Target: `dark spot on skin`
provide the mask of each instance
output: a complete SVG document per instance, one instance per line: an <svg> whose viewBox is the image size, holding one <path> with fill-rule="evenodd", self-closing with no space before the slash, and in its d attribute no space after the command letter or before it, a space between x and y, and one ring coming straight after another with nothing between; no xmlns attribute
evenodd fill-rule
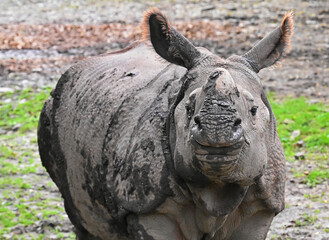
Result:
<svg viewBox="0 0 329 240"><path fill-rule="evenodd" d="M200 129L201 127L201 122L199 114L198 116L197 114L194 118L195 123L197 124Z"/></svg>
<svg viewBox="0 0 329 240"><path fill-rule="evenodd" d="M189 122L193 115L195 110L195 94L194 94L190 96L188 101L186 103L185 107L187 112L187 116L188 120L187 124L188 126Z"/></svg>
<svg viewBox="0 0 329 240"><path fill-rule="evenodd" d="M201 240L205 240L208 239L208 234L206 232L205 235L204 233L201 239Z"/></svg>
<svg viewBox="0 0 329 240"><path fill-rule="evenodd" d="M186 104L185 106L187 113L188 120L190 120L191 117L193 113L192 114L192 109L190 105L191 104Z"/></svg>
<svg viewBox="0 0 329 240"><path fill-rule="evenodd" d="M106 74L107 73L104 73L100 75L97 79L98 80L100 80L104 78Z"/></svg>
<svg viewBox="0 0 329 240"><path fill-rule="evenodd" d="M258 106L253 106L250 111L253 117L254 116L255 116L257 112Z"/></svg>
<svg viewBox="0 0 329 240"><path fill-rule="evenodd" d="M54 90L52 90L50 94L54 99L59 100L60 99L60 95L57 93L56 89Z"/></svg>
<svg viewBox="0 0 329 240"><path fill-rule="evenodd" d="M129 72L131 73L126 74L126 76L131 77L135 76L135 73Z"/></svg>
<svg viewBox="0 0 329 240"><path fill-rule="evenodd" d="M237 126L241 124L241 119L239 118L237 118L234 123L234 126Z"/></svg>
<svg viewBox="0 0 329 240"><path fill-rule="evenodd" d="M141 147L144 151L149 150L153 152L155 150L155 146L153 142L150 138L146 139L145 139L141 141Z"/></svg>
<svg viewBox="0 0 329 240"><path fill-rule="evenodd" d="M48 117L48 116L45 115L44 119L43 120L43 124L45 127L49 127L50 125L50 121Z"/></svg>
<svg viewBox="0 0 329 240"><path fill-rule="evenodd" d="M127 77L134 77L138 75L138 72L124 72L120 79Z"/></svg>
<svg viewBox="0 0 329 240"><path fill-rule="evenodd" d="M236 93L237 97L240 97L240 93L238 89L236 89Z"/></svg>
<svg viewBox="0 0 329 240"><path fill-rule="evenodd" d="M138 75L138 72L136 71L134 72L127 72L129 73L125 72L124 73L122 77L134 77Z"/></svg>
<svg viewBox="0 0 329 240"><path fill-rule="evenodd" d="M149 176L148 176L150 169L150 165L146 165L146 164L141 167L142 168L135 167L132 172L133 176L133 180L134 179L140 184L136 185L137 196L138 195L140 199L142 199L150 193L151 191L154 192L152 186L151 188L152 185L149 180Z"/></svg>
<svg viewBox="0 0 329 240"><path fill-rule="evenodd" d="M133 186L131 186L128 191L128 194L131 195L134 193L135 189L135 187Z"/></svg>
<svg viewBox="0 0 329 240"><path fill-rule="evenodd" d="M263 175L264 174L260 174L253 179L255 183L256 181L256 184L259 180Z"/></svg>

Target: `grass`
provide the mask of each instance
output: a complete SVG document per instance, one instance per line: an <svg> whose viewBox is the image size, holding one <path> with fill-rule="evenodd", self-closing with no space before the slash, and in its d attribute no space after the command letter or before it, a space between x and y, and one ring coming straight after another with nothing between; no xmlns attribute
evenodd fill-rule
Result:
<svg viewBox="0 0 329 240"><path fill-rule="evenodd" d="M36 92L30 88L28 88L22 91L12 93L8 93L0 94L0 99L5 97L15 101L7 102L0 101L0 128L8 130L9 129L17 128L19 133L23 133L30 130L35 129L37 125L40 112L44 102L49 96L50 88L46 87L40 91Z"/></svg>
<svg viewBox="0 0 329 240"><path fill-rule="evenodd" d="M40 112L44 102L48 97L50 92L50 88L44 88L40 90L36 90L29 88L22 91L17 91L13 93L0 93L0 132L6 133L0 135L0 233L0 239L47 239L48 235L56 236L56 239L75 239L74 233L60 230L62 229L60 221L66 216L63 208L58 205L63 202L60 197L54 198L51 193L57 189L46 174L40 182L40 173L45 174L38 157L37 142L35 134ZM40 235L34 231L28 233L29 229L39 229ZM52 223L48 226L47 222Z"/></svg>
<svg viewBox="0 0 329 240"><path fill-rule="evenodd" d="M308 225L314 225L316 222L318 218L316 215L303 213L301 217L299 217L301 218L295 221L295 225L298 227L300 227Z"/></svg>
<svg viewBox="0 0 329 240"><path fill-rule="evenodd" d="M325 200L324 199L325 193L323 190L321 193L317 195L305 194L304 197L311 200L313 202L318 202L329 203Z"/></svg>
<svg viewBox="0 0 329 240"><path fill-rule="evenodd" d="M314 185L319 184L328 179L329 179L329 170L327 169L315 169L306 175L304 182L311 186L316 186Z"/></svg>
<svg viewBox="0 0 329 240"><path fill-rule="evenodd" d="M293 158L295 153L301 151L296 143L301 140L305 143L305 149L309 157L314 157L314 154L318 154L319 160L328 160L329 132L329 106L321 103L317 103L309 104L306 99L302 97L298 98L288 98L277 102L271 93L269 97L274 114L277 120L277 130L285 151L285 155L290 162ZM294 131L298 131L300 133L297 137L290 136Z"/></svg>
<svg viewBox="0 0 329 240"><path fill-rule="evenodd" d="M37 140L35 134L40 111L44 102L49 96L50 88L44 88L40 90L34 90L30 88L21 91L0 94L0 131L6 133L0 135L0 239L45 239L46 233L15 233L15 229L19 228L40 227L40 222L58 222L58 218L63 219L66 215L63 208L57 205L63 201L59 197L49 196L50 192L56 190L56 186L51 181L41 184L39 173L44 173L39 160L37 149ZM315 186L329 179L328 160L329 132L329 120L328 105L317 103L309 104L306 98L287 98L279 101L274 95L270 93L269 98L272 108L277 120L277 130L284 147L287 160L304 162L311 161L315 167L307 171L296 170L294 176L310 186ZM59 239L75 239L74 233L62 232L59 226L48 226L49 231ZM316 221L316 215L305 215L295 224L300 226L310 224ZM294 157L297 152L303 152L306 160L295 160ZM309 196L304 196L318 202L322 196ZM303 146L298 145L297 141L303 141ZM30 138L22 137L29 134L33 134ZM292 132L300 133L292 137ZM326 227L325 231L329 231Z"/></svg>
<svg viewBox="0 0 329 240"><path fill-rule="evenodd" d="M280 101L276 99L273 94L269 94L269 99L273 111L277 121L277 131L284 148L286 159L289 161L295 161L295 157L296 153L302 153L302 156L308 161L312 161L316 167L310 171L300 172L293 174L297 177L301 177L305 183L311 186L321 183L329 178L328 157L329 159L329 106L322 103L308 103L308 100L302 97L298 98L286 98Z"/></svg>

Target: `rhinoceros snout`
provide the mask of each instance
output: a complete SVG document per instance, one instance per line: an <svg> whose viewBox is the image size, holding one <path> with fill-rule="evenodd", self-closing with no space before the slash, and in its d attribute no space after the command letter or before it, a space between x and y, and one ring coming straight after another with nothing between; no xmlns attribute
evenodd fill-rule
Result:
<svg viewBox="0 0 329 240"><path fill-rule="evenodd" d="M195 123L191 129L191 137L195 141L202 146L218 148L223 147L231 146L237 144L243 140L243 129L241 125L242 121L240 118L234 115L215 115L203 116L198 114L194 118Z"/></svg>

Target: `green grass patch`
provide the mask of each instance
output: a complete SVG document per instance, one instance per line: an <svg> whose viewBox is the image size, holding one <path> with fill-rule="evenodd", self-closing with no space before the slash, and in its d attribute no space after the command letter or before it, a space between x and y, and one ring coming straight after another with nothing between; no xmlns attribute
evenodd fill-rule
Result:
<svg viewBox="0 0 329 240"><path fill-rule="evenodd" d="M309 103L307 99L303 97L297 98L285 98L281 100L276 99L272 92L268 96L272 109L277 121L277 132L284 148L286 159L291 162L296 160L295 157L297 153L302 153L303 158L297 161L304 160L308 162L312 162L314 169L310 171L307 169L294 170L294 177L302 178L304 183L313 186L329 179L328 161L329 157L329 105L322 103Z"/></svg>
<svg viewBox="0 0 329 240"><path fill-rule="evenodd" d="M305 226L314 225L318 219L319 218L315 215L303 213L301 217L297 220L295 222L295 226L297 227L301 227Z"/></svg>
<svg viewBox="0 0 329 240"><path fill-rule="evenodd" d="M10 232L13 227L18 226L23 227L38 224L38 222L46 220L53 221L51 218L55 217L58 218L58 215L62 216L64 213L64 209L56 204L55 203L63 201L59 198L51 198L43 199L47 197L37 192L31 195L32 194L25 195L26 191L23 189L14 189L9 190L4 190L0 198L0 240L2 235ZM32 238L27 238L28 233L24 233L23 235L15 235L13 239L30 239ZM58 229L49 227L48 231L55 233L53 234L61 235ZM34 234L32 239L38 239Z"/></svg>
<svg viewBox="0 0 329 240"><path fill-rule="evenodd" d="M326 201L324 197L327 194L323 191L322 190L321 194L317 195L305 194L304 197L311 200L311 201L316 202L321 202L326 203Z"/></svg>
<svg viewBox="0 0 329 240"><path fill-rule="evenodd" d="M11 227L16 225L18 223L15 221L13 221L15 217L15 213L14 213L6 206L0 205L0 227L6 228Z"/></svg>
<svg viewBox="0 0 329 240"><path fill-rule="evenodd" d="M310 158L314 158L317 160L328 160L329 132L329 106L322 103L317 103L309 104L306 99L302 97L298 98L287 98L282 101L276 100L273 94L269 94L269 98L273 112L277 120L277 130L285 151L285 155L288 160L293 161L295 153L305 150L306 157ZM302 140L305 145L303 149L300 148L296 142ZM297 132L297 136L292 136L293 131Z"/></svg>
<svg viewBox="0 0 329 240"><path fill-rule="evenodd" d="M35 174L42 169L41 163L37 156L37 140L36 136L32 136L36 130L41 109L45 101L49 96L50 88L46 88L40 90L28 89L11 93L0 93L0 130L5 133L0 135L0 189L2 189L0 196L0 239L45 239L50 233L57 236L57 239L75 239L75 234L64 232L57 226L35 226L43 221L55 222L59 219L64 219L65 212L59 203L62 203L62 199L45 195L45 188L48 188L49 183L43 179L45 185L37 179L41 177ZM27 233L16 233L15 229L20 228L24 228L28 229L32 227L44 227L45 234ZM52 182L50 186L55 186Z"/></svg>
<svg viewBox="0 0 329 240"><path fill-rule="evenodd" d="M304 182L311 186L316 186L314 185L319 184L321 183L327 179L329 179L329 169L315 169L306 175Z"/></svg>
<svg viewBox="0 0 329 240"><path fill-rule="evenodd" d="M44 210L43 209L42 214L43 219L48 219L50 216L59 214L59 211L57 210Z"/></svg>
<svg viewBox="0 0 329 240"><path fill-rule="evenodd" d="M30 88L21 91L17 91L13 93L4 93L0 95L0 99L7 98L12 100L11 102L1 101L0 104L0 128L9 129L18 128L18 132L23 133L29 130L35 129L37 125L40 112L45 100L49 97L50 90L49 86L39 91L34 90Z"/></svg>
<svg viewBox="0 0 329 240"><path fill-rule="evenodd" d="M5 189L7 187L13 187L23 189L29 189L31 187L30 184L27 183L23 181L23 179L19 177L8 177L4 178L0 178L0 189Z"/></svg>
<svg viewBox="0 0 329 240"><path fill-rule="evenodd" d="M16 157L16 153L9 147L8 146L0 145L0 157L7 158L14 158Z"/></svg>

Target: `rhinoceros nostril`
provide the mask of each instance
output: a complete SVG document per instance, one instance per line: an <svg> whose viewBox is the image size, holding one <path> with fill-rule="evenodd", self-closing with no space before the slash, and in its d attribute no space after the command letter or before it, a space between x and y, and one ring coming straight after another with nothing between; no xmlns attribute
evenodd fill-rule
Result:
<svg viewBox="0 0 329 240"><path fill-rule="evenodd" d="M234 126L236 126L240 125L242 121L241 120L240 118L237 118L234 123Z"/></svg>
<svg viewBox="0 0 329 240"><path fill-rule="evenodd" d="M198 127L201 128L201 124L200 117L201 116L197 115L194 117L194 120Z"/></svg>

